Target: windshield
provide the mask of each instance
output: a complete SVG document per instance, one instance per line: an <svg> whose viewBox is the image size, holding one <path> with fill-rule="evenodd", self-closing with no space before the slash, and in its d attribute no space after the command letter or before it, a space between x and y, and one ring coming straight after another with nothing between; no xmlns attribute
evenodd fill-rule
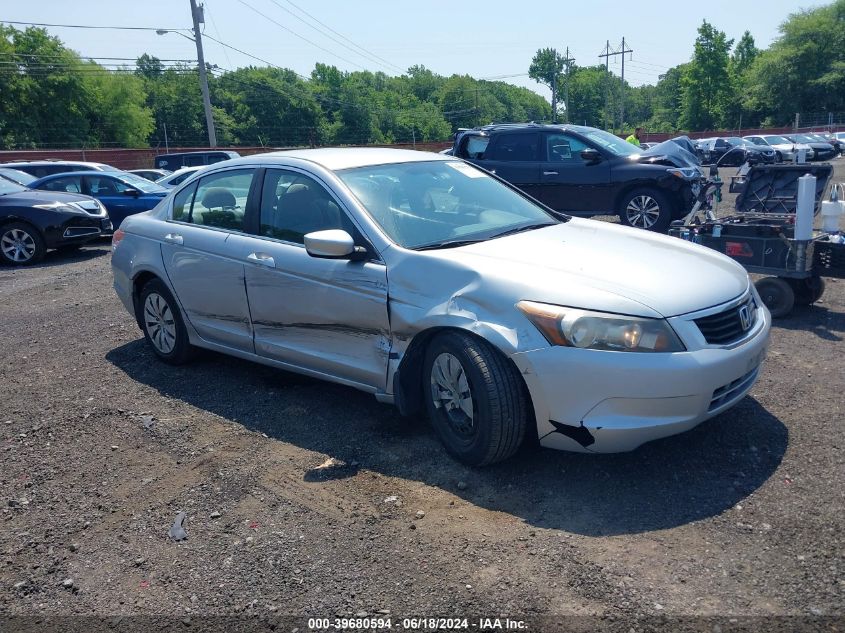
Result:
<svg viewBox="0 0 845 633"><path fill-rule="evenodd" d="M771 135L763 137L766 142L770 144L792 144L792 142L783 136Z"/></svg>
<svg viewBox="0 0 845 633"><path fill-rule="evenodd" d="M816 143L816 140L803 134L798 134L792 136L797 142L806 143Z"/></svg>
<svg viewBox="0 0 845 633"><path fill-rule="evenodd" d="M588 131L581 132L583 136L587 138L594 143L617 156L629 156L641 153L640 148L614 135L599 129L592 129Z"/></svg>
<svg viewBox="0 0 845 633"><path fill-rule="evenodd" d="M167 192L168 190L160 185L146 179L135 174L125 173L120 175L120 180L134 188L139 190L144 193L158 193Z"/></svg>
<svg viewBox="0 0 845 633"><path fill-rule="evenodd" d="M20 185L9 180L5 178L0 178L0 195L4 195L14 193L18 193L22 192L27 191L27 188Z"/></svg>
<svg viewBox="0 0 845 633"><path fill-rule="evenodd" d="M0 175L18 184L28 184L37 179L35 177L27 173L14 169L0 168Z"/></svg>
<svg viewBox="0 0 845 633"><path fill-rule="evenodd" d="M730 145L735 146L750 145L754 144L746 140L739 137L729 137L725 139Z"/></svg>
<svg viewBox="0 0 845 633"><path fill-rule="evenodd" d="M532 226L558 223L556 219L542 208L473 166L459 161L427 161L362 167L339 171L338 175L361 203L371 217L394 242L406 248L444 245L448 242L479 241L493 238L502 233Z"/></svg>

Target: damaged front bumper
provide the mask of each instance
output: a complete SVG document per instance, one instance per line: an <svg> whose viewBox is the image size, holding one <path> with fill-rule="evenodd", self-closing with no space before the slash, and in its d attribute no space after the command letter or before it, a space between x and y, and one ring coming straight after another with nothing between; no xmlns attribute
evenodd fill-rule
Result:
<svg viewBox="0 0 845 633"><path fill-rule="evenodd" d="M684 432L733 406L747 394L757 379L766 352L770 322L768 312L762 309L763 314L742 344L731 348L704 346L693 351L670 354L653 354L588 350L560 347L552 347L513 354L511 357L523 375L533 402L541 446L580 452L610 453L631 451L646 442Z"/></svg>

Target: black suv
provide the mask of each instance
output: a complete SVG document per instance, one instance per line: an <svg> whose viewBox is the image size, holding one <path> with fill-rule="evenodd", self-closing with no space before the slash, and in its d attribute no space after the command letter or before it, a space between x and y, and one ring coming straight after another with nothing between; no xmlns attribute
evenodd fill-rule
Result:
<svg viewBox="0 0 845 633"><path fill-rule="evenodd" d="M154 162L154 167L158 169L166 169L171 171L175 171L183 167L196 166L204 166L231 159L240 157L239 153L234 151L214 150L208 151L197 151L165 154L156 156Z"/></svg>
<svg viewBox="0 0 845 633"><path fill-rule="evenodd" d="M623 224L666 233L672 220L684 217L690 210L703 178L695 157L677 142L667 141L644 151L612 134L595 128L574 125L498 124L457 132L453 148L454 155L486 169L521 189L550 208L575 215L618 215Z"/></svg>

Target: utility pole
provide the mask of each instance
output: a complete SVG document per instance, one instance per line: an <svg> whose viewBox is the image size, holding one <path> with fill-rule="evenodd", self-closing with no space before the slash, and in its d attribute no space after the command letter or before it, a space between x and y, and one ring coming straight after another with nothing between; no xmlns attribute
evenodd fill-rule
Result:
<svg viewBox="0 0 845 633"><path fill-rule="evenodd" d="M609 75L609 63L610 53L609 40L607 40L606 45L605 52L598 57L605 57L606 67L605 83L606 91L604 125L606 131L608 127L609 99L610 84Z"/></svg>
<svg viewBox="0 0 845 633"><path fill-rule="evenodd" d="M624 68L625 54L631 54L633 50L627 48L624 36L621 45L618 49L611 50L608 39L606 46L605 52L599 55L600 58L604 57L606 60L606 70L608 74L608 95L606 98L606 111L608 107L609 95L609 59L611 56L622 55L621 82L622 80L620 99L620 125L624 125Z"/></svg>
<svg viewBox="0 0 845 633"><path fill-rule="evenodd" d="M197 6L196 0L190 0L194 38L196 44L199 73L207 128L210 147L217 147L217 140L210 100L207 74L202 45L201 32L199 25L204 22L203 9L202 5Z"/></svg>
<svg viewBox="0 0 845 633"><path fill-rule="evenodd" d="M557 123L557 76L558 74L556 64L556 60L557 54L555 50L555 66L552 79L552 98L551 102L552 112L552 122L553 124Z"/></svg>
<svg viewBox="0 0 845 633"><path fill-rule="evenodd" d="M564 94L565 112L565 121L569 123L569 81L570 69L571 63L575 61L575 58L570 58L569 47L566 48L566 56L563 61L566 66Z"/></svg>

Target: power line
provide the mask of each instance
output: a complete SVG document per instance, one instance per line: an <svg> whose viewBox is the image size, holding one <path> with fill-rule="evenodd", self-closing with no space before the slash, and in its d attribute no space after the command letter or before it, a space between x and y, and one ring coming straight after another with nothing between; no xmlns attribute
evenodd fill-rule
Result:
<svg viewBox="0 0 845 633"><path fill-rule="evenodd" d="M269 0L280 9L286 12L313 30L328 38L347 49L356 54L366 58L370 61L389 69L393 69L397 70L401 73L405 73L403 69L391 63L379 58L360 47L363 53L348 45L337 38L317 27L313 26L297 15L277 2L277 0ZM325 27L332 31L334 30L327 27Z"/></svg>
<svg viewBox="0 0 845 633"><path fill-rule="evenodd" d="M341 56L326 48L321 46L290 29L267 15L256 9L243 0L238 0L238 2L285 31L291 34L305 42L346 62L363 70L367 70L365 67Z"/></svg>
<svg viewBox="0 0 845 633"><path fill-rule="evenodd" d="M65 24L40 23L5 20L0 20L1 23L30 26L61 28L99 29L126 30L134 30L153 31L162 30L185 31L189 29L163 29L158 27L115 26L91 25Z"/></svg>
<svg viewBox="0 0 845 633"><path fill-rule="evenodd" d="M284 0L289 4L308 17L324 27L339 37L350 43L350 44L377 59L395 68L399 68L399 67L373 53L371 53L366 49L357 44L353 41L335 30L306 11L290 0ZM273 1L275 4L275 0L271 0ZM404 73L404 70L400 71Z"/></svg>

